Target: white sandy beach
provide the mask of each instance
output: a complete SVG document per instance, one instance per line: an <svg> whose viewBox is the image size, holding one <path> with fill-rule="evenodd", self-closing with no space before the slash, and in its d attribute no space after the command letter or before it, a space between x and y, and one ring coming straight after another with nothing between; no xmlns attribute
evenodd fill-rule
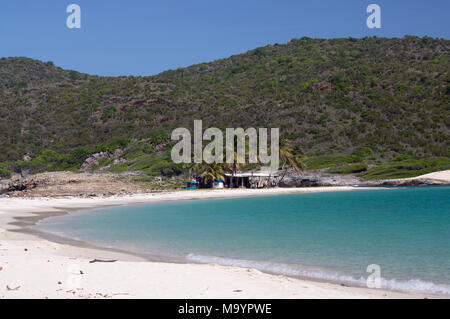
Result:
<svg viewBox="0 0 450 319"><path fill-rule="evenodd" d="M447 170L443 171L439 171L430 173L415 177L410 178L392 179L386 181L412 181L414 180L424 182L431 181L437 184L446 185L450 185L450 170Z"/></svg>
<svg viewBox="0 0 450 319"><path fill-rule="evenodd" d="M411 179L428 179L432 180L441 181L444 183L450 183L450 170L445 170L447 171L443 171L435 172L423 175L413 178Z"/></svg>
<svg viewBox="0 0 450 319"><path fill-rule="evenodd" d="M316 282L263 273L257 270L204 264L185 264L150 262L135 256L105 250L80 247L52 242L30 234L10 231L21 227L9 224L19 217L25 217L23 222L39 213L61 212L66 208L76 209L100 207L104 205L116 205L167 200L222 198L244 196L259 196L279 194L336 191L350 191L364 188L342 187L322 187L320 188L250 190L245 189L233 190L206 190L173 192L102 198L0 198L0 298L418 298L425 297L367 288L349 287L333 284ZM117 260L116 262L101 262L89 263L92 259Z"/></svg>

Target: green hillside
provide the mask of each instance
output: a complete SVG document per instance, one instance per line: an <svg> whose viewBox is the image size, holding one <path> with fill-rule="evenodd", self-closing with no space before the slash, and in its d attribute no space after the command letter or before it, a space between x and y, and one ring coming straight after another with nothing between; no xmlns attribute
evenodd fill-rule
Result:
<svg viewBox="0 0 450 319"><path fill-rule="evenodd" d="M293 146L298 145L308 154L310 168L320 168L338 165L364 162L375 164L390 163L397 155L407 155L409 159L430 163L429 159L438 158L440 165L449 159L450 93L450 41L441 39L406 37L399 39L373 38L359 39L295 39L284 45L269 45L221 60L168 71L152 77L106 77L92 76L55 67L50 61L46 63L26 58L0 58L0 163L4 170L27 155L35 159L45 150L57 152L61 157L54 166L45 164L46 169L77 168L87 154L108 148L126 147L138 149L137 154L167 162L168 147L167 140L172 129L178 127L192 127L193 119L202 119L205 127L280 127L282 136L289 139ZM358 157L357 152L368 149L369 153Z"/></svg>

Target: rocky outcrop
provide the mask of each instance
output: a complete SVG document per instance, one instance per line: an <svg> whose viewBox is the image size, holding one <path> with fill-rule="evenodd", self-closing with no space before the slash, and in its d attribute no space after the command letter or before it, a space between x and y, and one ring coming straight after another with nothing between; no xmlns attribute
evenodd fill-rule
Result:
<svg viewBox="0 0 450 319"><path fill-rule="evenodd" d="M317 178L311 178L300 176L292 176L290 177L286 177L280 182L279 186L284 187L306 187L319 186L319 182Z"/></svg>
<svg viewBox="0 0 450 319"><path fill-rule="evenodd" d="M112 155L113 158L117 159L121 157L123 155L124 151L122 149L118 148L119 149L116 149Z"/></svg>
<svg viewBox="0 0 450 319"><path fill-rule="evenodd" d="M108 152L101 152L93 154L87 158L86 159L82 165L81 164L80 170L85 171L92 171L92 167L95 165L99 165L99 160L106 158L110 159L111 157L112 159L112 154Z"/></svg>
<svg viewBox="0 0 450 319"><path fill-rule="evenodd" d="M13 192L17 192L17 191L21 192L30 190L38 186L40 182L31 178L32 179L24 178L20 178L20 179L8 181L7 183L2 182L1 184L0 182L0 195L7 193Z"/></svg>
<svg viewBox="0 0 450 319"><path fill-rule="evenodd" d="M3 194L7 192L9 185L9 181L7 180L0 180L0 194Z"/></svg>
<svg viewBox="0 0 450 319"><path fill-rule="evenodd" d="M93 168L94 167L99 165L99 161L106 158L112 160L114 165L117 164L125 163L127 161L124 159L119 158L123 155L123 150L121 149L116 149L112 154L109 152L101 152L93 154L87 158L81 166L79 170L87 172L92 172ZM110 167L110 165L107 165L99 170L103 171Z"/></svg>
<svg viewBox="0 0 450 319"><path fill-rule="evenodd" d="M108 173L97 173L93 174L87 173L63 172L53 172L49 173L42 173L30 176L26 178L21 178L14 180L0 181L0 195L7 196L31 197L72 196L92 197L97 196L102 196L123 195L141 192L146 188L141 184L132 180L138 175L135 173L114 174Z"/></svg>
<svg viewBox="0 0 450 319"><path fill-rule="evenodd" d="M324 173L324 170L309 171L301 173L299 173L292 169L290 169L280 183L280 187L306 187L329 186L347 186L360 185L364 183L361 179L355 176L351 175L332 175ZM278 176L283 176L284 172L280 171Z"/></svg>
<svg viewBox="0 0 450 319"><path fill-rule="evenodd" d="M329 186L349 186L358 185L363 182L358 178L353 176L334 176L312 175L301 175L299 176L290 176L286 177L281 181L280 186L283 187L306 187Z"/></svg>

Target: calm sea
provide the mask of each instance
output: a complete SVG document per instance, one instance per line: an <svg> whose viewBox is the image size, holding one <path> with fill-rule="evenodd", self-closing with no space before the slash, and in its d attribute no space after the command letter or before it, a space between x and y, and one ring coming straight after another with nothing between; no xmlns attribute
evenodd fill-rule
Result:
<svg viewBox="0 0 450 319"><path fill-rule="evenodd" d="M420 293L428 293L450 296L450 187L425 187L331 193L300 194L265 197L166 202L110 208L49 218L40 222L36 227L41 230L66 237L105 246L123 249L147 255L190 262L213 263L255 268L274 273L359 285L364 285L368 276L367 267L373 264L380 266L383 288Z"/></svg>

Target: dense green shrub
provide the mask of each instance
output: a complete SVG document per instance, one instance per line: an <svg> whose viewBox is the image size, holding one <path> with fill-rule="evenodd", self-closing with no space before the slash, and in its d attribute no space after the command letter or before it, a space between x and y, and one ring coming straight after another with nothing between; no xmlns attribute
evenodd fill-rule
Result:
<svg viewBox="0 0 450 319"><path fill-rule="evenodd" d="M15 172L20 172L27 169L31 173L38 173L48 171L75 170L79 169L79 168L84 161L91 153L87 148L82 147L78 147L73 150L68 154L62 155L52 150L44 150L37 156L31 160L25 161L15 162L12 166Z"/></svg>
<svg viewBox="0 0 450 319"><path fill-rule="evenodd" d="M130 144L124 151L124 155L123 153L122 157L129 160L135 159L140 156L142 155L149 154L153 151L153 146L144 141L141 141Z"/></svg>
<svg viewBox="0 0 450 319"><path fill-rule="evenodd" d="M389 163L381 164L371 168L365 173L361 177L371 180L386 179L405 178L418 176L435 171L446 170L450 169L450 158L425 158L423 159L417 159L399 160Z"/></svg>
<svg viewBox="0 0 450 319"><path fill-rule="evenodd" d="M123 163L119 164L111 165L111 167L106 171L113 173L122 173L127 171L128 170L128 166L127 163Z"/></svg>
<svg viewBox="0 0 450 319"><path fill-rule="evenodd" d="M413 156L405 154L399 154L401 155L396 155L393 159L394 162L400 162L409 160L413 160L414 159Z"/></svg>
<svg viewBox="0 0 450 319"><path fill-rule="evenodd" d="M315 156L309 157L306 161L306 165L308 169L319 169L331 167L339 164L352 163L360 162L361 158L357 156L341 154L339 155L333 155Z"/></svg>
<svg viewBox="0 0 450 319"><path fill-rule="evenodd" d="M88 148L80 146L73 149L65 159L66 162L71 166L80 167L87 157L91 155L93 153Z"/></svg>
<svg viewBox="0 0 450 319"><path fill-rule="evenodd" d="M91 167L92 171L94 171L101 168L105 167L112 164L113 161L110 159L106 157L104 158L100 158L102 159L98 160L98 164Z"/></svg>
<svg viewBox="0 0 450 319"><path fill-rule="evenodd" d="M335 167L329 169L325 172L332 174L354 174L363 172L367 170L368 166L367 164L355 164L353 165L347 165Z"/></svg>
<svg viewBox="0 0 450 319"><path fill-rule="evenodd" d="M358 157L362 160L366 159L367 158L371 157L374 155L374 151L369 147L360 147L352 153L352 155Z"/></svg>
<svg viewBox="0 0 450 319"><path fill-rule="evenodd" d="M126 147L131 143L131 139L116 137L118 138L114 138L108 142L100 144L95 148L95 152L99 152L106 151L112 153L116 150L120 148L120 149L124 149Z"/></svg>
<svg viewBox="0 0 450 319"><path fill-rule="evenodd" d="M0 178L10 178L11 176L11 167L10 163L9 163L3 162L5 163L0 163Z"/></svg>
<svg viewBox="0 0 450 319"><path fill-rule="evenodd" d="M335 88L339 90L343 90L349 87L350 86L350 82L349 80L344 74L340 73L335 73L331 78L331 82L334 86Z"/></svg>
<svg viewBox="0 0 450 319"><path fill-rule="evenodd" d="M149 137L152 143L157 144L163 143L169 139L169 134L164 130L159 130L154 132L149 136Z"/></svg>
<svg viewBox="0 0 450 319"><path fill-rule="evenodd" d="M153 175L158 175L160 174L164 176L172 176L181 175L183 166L179 164L175 164L172 162L164 160L160 160L155 162L153 166L151 167L150 172Z"/></svg>
<svg viewBox="0 0 450 319"><path fill-rule="evenodd" d="M114 106L107 106L103 111L101 118L103 122L105 122L113 118L116 114L116 107Z"/></svg>

